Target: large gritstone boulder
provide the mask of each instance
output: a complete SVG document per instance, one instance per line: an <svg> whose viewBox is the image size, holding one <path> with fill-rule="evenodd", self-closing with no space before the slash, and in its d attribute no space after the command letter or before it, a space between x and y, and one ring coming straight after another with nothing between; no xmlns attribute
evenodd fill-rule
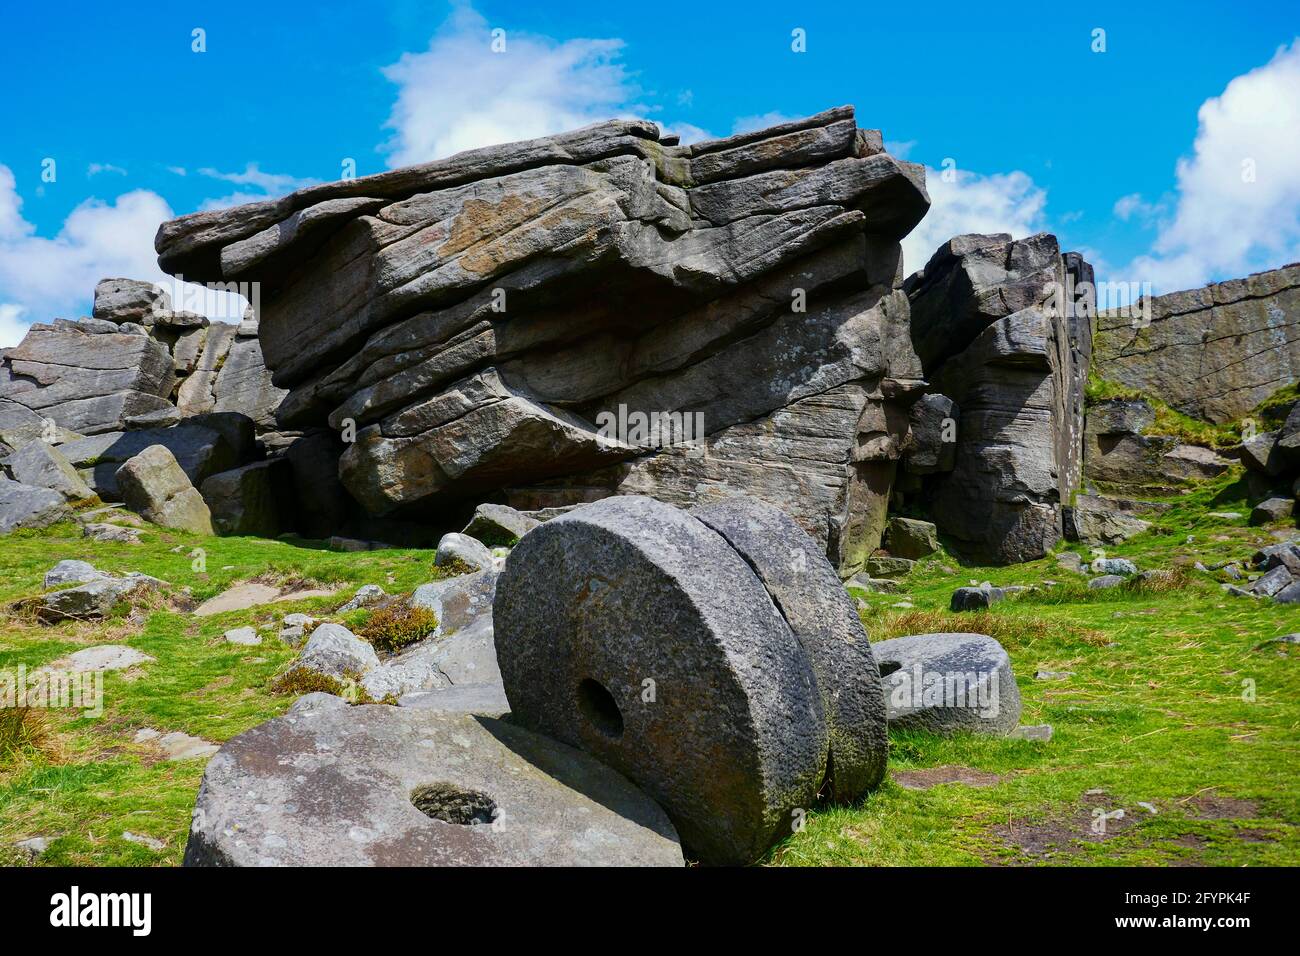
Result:
<svg viewBox="0 0 1300 956"><path fill-rule="evenodd" d="M1103 312L1096 317L1096 359L1104 377L1160 398L1185 415L1218 423L1229 422L1248 414L1267 397L1300 379L1300 336L1294 333L1300 321L1300 263L1274 270L1141 301L1141 309Z"/></svg>
<svg viewBox="0 0 1300 956"><path fill-rule="evenodd" d="M631 496L606 499L552 519L528 533L511 553L498 583L494 611L498 660L513 721L588 750L635 781L667 810L691 855L709 864L751 863L787 833L801 809L810 806L825 779L829 747L848 762L842 779L835 762L836 783L850 793L879 780L884 746L877 708L864 696L873 685L870 675L834 672L834 668L868 666L870 653L825 587L844 593L812 548L769 512L743 503L696 517L649 498ZM704 520L734 536L736 546ZM820 680L825 674L837 680L829 689Z"/></svg>
<svg viewBox="0 0 1300 956"><path fill-rule="evenodd" d="M1119 494L1169 496L1198 481L1217 477L1228 469L1232 463L1206 448L1184 444L1171 435L1146 434L1155 421L1155 412L1147 402L1132 400L1105 400L1090 406L1087 411L1083 443L1084 477L1099 488Z"/></svg>
<svg viewBox="0 0 1300 956"><path fill-rule="evenodd" d="M873 649L883 680L890 727L920 729L946 735L957 732L974 732L1004 736L1016 728L1021 712L1021 700L1008 655L997 641L984 635L943 633L902 637L875 643Z"/></svg>
<svg viewBox="0 0 1300 956"><path fill-rule="evenodd" d="M124 432L109 432L68 442L58 449L78 470L81 475L101 498L112 501L121 500L122 495L117 476L118 470L123 463L151 446L160 445L170 451L192 484L198 485L210 475L231 469L242 462L220 430L204 425L186 423L174 427L141 429Z"/></svg>
<svg viewBox="0 0 1300 956"><path fill-rule="evenodd" d="M5 534L20 528L40 529L74 517L62 493L45 488L31 486L0 476L0 534Z"/></svg>
<svg viewBox="0 0 1300 956"><path fill-rule="evenodd" d="M303 710L262 724L229 741L207 765L194 812L185 866L682 866L684 862L674 829L662 810L623 777L579 751L501 720L443 713L430 709L370 705Z"/></svg>
<svg viewBox="0 0 1300 956"><path fill-rule="evenodd" d="M166 291L150 282L126 278L107 278L100 281L95 287L92 314L95 319L108 321L118 324L129 322L145 326L152 325L155 315L171 311L171 299Z"/></svg>
<svg viewBox="0 0 1300 956"><path fill-rule="evenodd" d="M1061 254L1055 236L1040 234L1013 242L1008 235L965 235L949 240L905 286L911 305L913 342L934 388L961 408L952 470L925 477L921 499L942 531L975 559L1003 563L1042 558L1062 536L1061 506L1079 487L1085 380L1089 364L1091 267L1074 253Z"/></svg>
<svg viewBox="0 0 1300 956"><path fill-rule="evenodd" d="M929 207L921 167L888 156L877 131L859 130L851 106L759 131L683 147L645 120L616 120L541 139L475 150L416 167L310 187L277 199L164 222L155 241L162 269L195 281L259 281L258 342L276 388L289 390L275 414L282 429L330 428L348 439L337 471L348 492L373 517L429 521L473 501L493 500L525 511L575 504L613 495L648 494L684 507L746 493L787 509L838 565L852 569L878 546L910 404L923 379L908 333L908 301L899 289L900 241ZM178 397L182 409L220 402L221 381L204 391L215 365L206 348ZM240 366L239 343L227 344L227 367Z"/></svg>
<svg viewBox="0 0 1300 956"><path fill-rule="evenodd" d="M888 747L878 670L855 606L817 544L785 512L752 498L736 498L692 509L690 514L723 536L756 573L810 659L821 695L829 733L829 776L832 797L841 802L852 802L879 784L885 775Z"/></svg>
<svg viewBox="0 0 1300 956"><path fill-rule="evenodd" d="M203 534L213 534L210 511L199 492L194 488L170 451L162 445L153 445L130 459L118 469L117 478L125 505L146 519L162 526Z"/></svg>
<svg viewBox="0 0 1300 956"><path fill-rule="evenodd" d="M0 355L0 400L19 404L67 429L86 435L124 429L129 418L171 407L167 399L174 381L173 362L166 346L148 335L141 326L127 332L110 322L57 320L33 325L21 343Z"/></svg>
<svg viewBox="0 0 1300 956"><path fill-rule="evenodd" d="M60 450L38 440L30 442L4 460L3 464L15 480L22 483L59 492L67 499L74 501L92 498L95 494Z"/></svg>

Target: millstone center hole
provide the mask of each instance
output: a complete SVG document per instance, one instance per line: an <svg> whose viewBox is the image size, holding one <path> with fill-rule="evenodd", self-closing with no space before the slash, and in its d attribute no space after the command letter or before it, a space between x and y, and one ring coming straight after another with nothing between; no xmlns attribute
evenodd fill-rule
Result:
<svg viewBox="0 0 1300 956"><path fill-rule="evenodd" d="M613 696L604 686L594 679L586 678L579 684L577 692L577 701L580 710L591 724L608 737L617 739L623 735L624 721L620 710Z"/></svg>
<svg viewBox="0 0 1300 956"><path fill-rule="evenodd" d="M428 817L445 822L460 825L491 824L497 808L495 802L485 794L448 783L435 783L418 787L412 791L410 799L413 805Z"/></svg>
<svg viewBox="0 0 1300 956"><path fill-rule="evenodd" d="M879 665L879 673L882 678L887 676L897 671L901 668L901 662L895 661L882 661Z"/></svg>

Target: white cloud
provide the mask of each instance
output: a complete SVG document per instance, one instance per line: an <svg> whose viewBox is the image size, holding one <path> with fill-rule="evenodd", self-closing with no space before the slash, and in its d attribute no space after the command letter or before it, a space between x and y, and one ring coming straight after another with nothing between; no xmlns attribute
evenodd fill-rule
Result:
<svg viewBox="0 0 1300 956"><path fill-rule="evenodd" d="M90 163L87 169L87 175L92 177L101 173L110 173L123 176L127 175L127 170L121 167L112 164Z"/></svg>
<svg viewBox="0 0 1300 956"><path fill-rule="evenodd" d="M186 283L182 289L158 268L152 240L161 222L174 216L173 210L162 197L146 189L123 193L110 203L91 197L73 209L54 238L38 237L34 225L22 218L22 204L11 169L0 164L0 304L0 329L7 340L31 322L88 314L97 282L105 277L127 277L165 283L178 303L197 288ZM242 313L242 298L228 295L221 300L220 317L237 319Z"/></svg>
<svg viewBox="0 0 1300 956"><path fill-rule="evenodd" d="M791 121L801 117L794 117L775 111L767 112L768 113L738 117L733 123L731 134L734 135L756 131Z"/></svg>
<svg viewBox="0 0 1300 956"><path fill-rule="evenodd" d="M564 42L511 30L508 23L491 24L467 4L458 4L448 21L434 35L426 52L408 53L382 71L398 88L398 97L385 126L394 132L384 148L391 167L420 163L468 149L556 133L617 116L643 115L650 110L634 106L639 91L620 59L624 43L617 39L571 39ZM505 29L503 52L492 52L493 29Z"/></svg>
<svg viewBox="0 0 1300 956"><path fill-rule="evenodd" d="M917 144L917 140L910 140L908 141L885 141L883 144L886 152L898 159L903 160L908 157Z"/></svg>
<svg viewBox="0 0 1300 956"><path fill-rule="evenodd" d="M21 317L26 311L24 307L16 303L0 303L0 348L7 348L18 344L25 333L28 323L20 321Z"/></svg>
<svg viewBox="0 0 1300 956"><path fill-rule="evenodd" d="M659 124L664 134L674 134L678 136L681 144L686 145L715 138L709 131L694 125L685 122L679 123Z"/></svg>
<svg viewBox="0 0 1300 956"><path fill-rule="evenodd" d="M243 186L250 186L261 192L257 198L273 198L319 182L315 179L297 177L287 174L270 173L262 171L257 163L249 162L242 172L234 173L223 172L207 167L197 170L201 175Z"/></svg>
<svg viewBox="0 0 1300 956"><path fill-rule="evenodd" d="M1239 276L1300 260L1300 150L1297 146L1297 132L1300 128L1300 42L1300 38L1280 49L1269 63L1231 80L1221 95L1207 100L1198 111L1198 128L1191 156L1179 160L1176 169L1177 197L1172 215L1162 223L1151 251L1129 264L1123 279L1151 282L1157 293L1196 287L1209 281Z"/></svg>
<svg viewBox="0 0 1300 956"><path fill-rule="evenodd" d="M968 233L1009 233L1017 239L1045 229L1046 192L1022 171L984 175L956 169L950 171L948 182L941 171L926 167L927 189L933 203L923 221L902 241L905 271L911 273L924 266L936 249L953 236Z"/></svg>
<svg viewBox="0 0 1300 956"><path fill-rule="evenodd" d="M1122 197L1116 201L1113 207L1113 214L1122 221L1129 221L1135 219L1143 225L1150 225L1167 210L1163 203L1147 203L1139 193L1133 193Z"/></svg>

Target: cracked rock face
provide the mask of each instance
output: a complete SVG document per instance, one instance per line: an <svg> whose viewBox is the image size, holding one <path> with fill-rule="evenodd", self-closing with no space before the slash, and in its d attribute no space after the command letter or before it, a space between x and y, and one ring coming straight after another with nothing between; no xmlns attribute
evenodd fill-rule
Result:
<svg viewBox="0 0 1300 956"><path fill-rule="evenodd" d="M24 407L64 428L87 436L120 429L126 418L169 408L167 397L174 381L173 362L166 346L145 333L143 327L135 326L136 331L104 321L71 322L63 319L33 325L21 343L0 355L0 400Z"/></svg>
<svg viewBox="0 0 1300 956"><path fill-rule="evenodd" d="M927 477L925 499L938 526L976 558L999 563L1021 562L1043 557L1062 535L1061 506L1080 485L1084 390L1091 349L1090 321L1068 290L1092 279L1092 268L1074 253L1061 254L1055 237L1043 233L1013 242L1008 235L961 235L947 242L905 285L911 303L913 340L934 388L961 407L951 470ZM1062 290L1053 303L1051 289Z"/></svg>
<svg viewBox="0 0 1300 956"><path fill-rule="evenodd" d="M613 120L553 137L471 151L429 164L303 189L284 198L165 222L156 239L162 268L193 281L260 281L259 343L276 387L289 390L277 413L281 427L357 430L338 467L344 487L374 516L431 519L455 503L492 496L522 510L563 506L615 494L644 493L688 505L746 492L788 509L841 566L878 547L888 490L921 372L908 335L908 302L897 286L901 240L929 207L921 168L883 153L878 132L859 130L851 106L765 130L687 147L661 140L654 124Z"/></svg>
<svg viewBox="0 0 1300 956"><path fill-rule="evenodd" d="M1246 415L1271 394L1300 378L1300 263L1283 268L1150 299L1145 317L1102 312L1096 319L1095 355L1107 378L1158 397L1184 414L1220 424Z"/></svg>

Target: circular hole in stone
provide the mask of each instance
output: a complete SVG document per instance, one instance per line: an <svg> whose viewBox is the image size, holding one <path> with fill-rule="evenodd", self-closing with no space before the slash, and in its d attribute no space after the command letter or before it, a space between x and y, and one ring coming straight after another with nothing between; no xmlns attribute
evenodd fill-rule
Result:
<svg viewBox="0 0 1300 956"><path fill-rule="evenodd" d="M897 671L901 668L901 663L897 661L882 661L879 665L879 673L882 678L887 676Z"/></svg>
<svg viewBox="0 0 1300 956"><path fill-rule="evenodd" d="M410 799L413 805L428 817L448 823L463 825L490 824L497 808L495 802L485 794L448 783L435 783L418 787L412 791Z"/></svg>
<svg viewBox="0 0 1300 956"><path fill-rule="evenodd" d="M590 678L586 678L579 684L577 694L579 708L589 721L602 733L609 737L617 739L623 735L624 724L621 712L614 698L602 684Z"/></svg>

